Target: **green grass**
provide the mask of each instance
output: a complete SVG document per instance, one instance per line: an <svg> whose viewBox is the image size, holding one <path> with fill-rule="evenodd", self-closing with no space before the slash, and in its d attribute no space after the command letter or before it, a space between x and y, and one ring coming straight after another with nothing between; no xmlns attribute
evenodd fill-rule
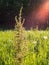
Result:
<svg viewBox="0 0 49 65"><path fill-rule="evenodd" d="M49 31L28 31L27 34L27 38L30 44L29 47L29 55L26 57L24 65L49 65Z"/></svg>
<svg viewBox="0 0 49 65"><path fill-rule="evenodd" d="M24 64L22 65L49 65L49 31L36 31L38 30L34 31L30 30L31 31L26 31L27 40L28 42L27 41L28 45L28 50L29 50L27 55L24 57L24 62L23 60ZM10 31L12 30L8 31L10 30L6 31L0 31L0 65L15 65L14 58L15 51L14 48L13 44L14 42L13 43L14 37L14 31Z"/></svg>
<svg viewBox="0 0 49 65"><path fill-rule="evenodd" d="M14 53L13 44L13 36L14 36L12 31L0 31L0 65L14 65L14 59L13 61L14 57Z"/></svg>

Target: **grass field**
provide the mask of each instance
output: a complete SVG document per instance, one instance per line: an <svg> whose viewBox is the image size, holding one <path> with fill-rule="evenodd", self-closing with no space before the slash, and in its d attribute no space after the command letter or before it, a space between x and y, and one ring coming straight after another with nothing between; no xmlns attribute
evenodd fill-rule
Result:
<svg viewBox="0 0 49 65"><path fill-rule="evenodd" d="M31 31L26 31L26 35L27 39L28 43L27 41L28 45L28 50L29 50L27 55L24 57L24 62L23 60L24 64L22 65L49 65L49 31L41 31L35 30L37 31L29 30ZM0 65L15 65L14 60L15 51L13 46L14 42L13 43L14 35L14 31L8 30L6 31L0 31Z"/></svg>

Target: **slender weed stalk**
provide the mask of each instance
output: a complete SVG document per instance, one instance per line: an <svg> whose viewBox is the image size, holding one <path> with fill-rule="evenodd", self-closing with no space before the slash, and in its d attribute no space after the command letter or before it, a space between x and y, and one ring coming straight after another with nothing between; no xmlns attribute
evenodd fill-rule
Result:
<svg viewBox="0 0 49 65"><path fill-rule="evenodd" d="M23 65L23 59L27 52L28 51L27 44L26 39L27 41L26 36L26 32L24 27L23 26L25 19L22 18L22 11L23 7L21 7L18 19L16 15L15 18L15 22L16 20L15 29L15 39L14 37L15 45L15 52L16 50L15 55L16 61L16 65Z"/></svg>

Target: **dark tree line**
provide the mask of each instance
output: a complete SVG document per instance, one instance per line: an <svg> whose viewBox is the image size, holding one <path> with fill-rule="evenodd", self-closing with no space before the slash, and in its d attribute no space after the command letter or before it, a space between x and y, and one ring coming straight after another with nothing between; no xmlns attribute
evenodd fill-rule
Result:
<svg viewBox="0 0 49 65"><path fill-rule="evenodd" d="M26 16L32 11L40 5L38 4L44 3L42 2L46 0L0 0L0 28L3 28L1 27L6 28L14 28L15 22L14 18L15 19L14 17L19 14L19 12L22 5L23 7L23 16Z"/></svg>
<svg viewBox="0 0 49 65"><path fill-rule="evenodd" d="M11 11L19 11L19 10L21 7L23 5L25 9L29 9L29 6L31 9L33 5L33 9L34 8L40 3L45 0L0 0L0 9L1 11L4 10L2 11L7 10L8 13L9 9Z"/></svg>
<svg viewBox="0 0 49 65"><path fill-rule="evenodd" d="M17 16L22 5L25 7L27 7L28 4L26 4L30 1L28 0L0 0L0 28L13 28L15 24L14 22L15 22L14 18L16 14Z"/></svg>

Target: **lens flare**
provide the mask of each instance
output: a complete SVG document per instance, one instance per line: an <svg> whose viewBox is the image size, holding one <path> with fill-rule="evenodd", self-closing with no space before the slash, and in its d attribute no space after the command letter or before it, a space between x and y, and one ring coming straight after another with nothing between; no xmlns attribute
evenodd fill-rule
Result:
<svg viewBox="0 0 49 65"><path fill-rule="evenodd" d="M40 28L45 29L48 27L49 27L49 0L45 0L43 3L38 6L39 7L30 12L26 18L26 24L25 24L28 29L32 28L30 27L36 28L38 25L38 29L42 29Z"/></svg>
<svg viewBox="0 0 49 65"><path fill-rule="evenodd" d="M35 11L31 13L31 16L32 20L40 21L43 22L48 18L49 14L49 1L46 1L38 7Z"/></svg>

